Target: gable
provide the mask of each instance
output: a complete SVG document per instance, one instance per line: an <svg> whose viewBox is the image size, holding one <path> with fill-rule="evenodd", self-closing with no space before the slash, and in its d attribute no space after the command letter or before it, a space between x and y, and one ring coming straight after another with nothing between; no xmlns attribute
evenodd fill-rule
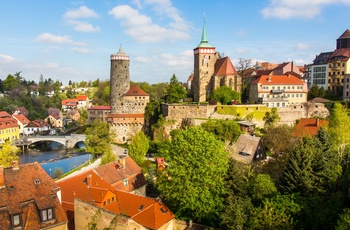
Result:
<svg viewBox="0 0 350 230"><path fill-rule="evenodd" d="M238 75L238 74L229 57L225 57L225 58L218 59L215 64L214 76L223 76L234 75Z"/></svg>

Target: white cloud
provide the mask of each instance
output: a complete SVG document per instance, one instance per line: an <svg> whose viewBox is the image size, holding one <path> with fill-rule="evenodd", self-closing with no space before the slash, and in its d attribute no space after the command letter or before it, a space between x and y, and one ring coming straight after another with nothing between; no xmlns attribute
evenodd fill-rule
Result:
<svg viewBox="0 0 350 230"><path fill-rule="evenodd" d="M320 14L321 11L324 6L334 4L350 4L350 0L307 0L309 1L303 0L268 0L270 1L268 6L261 10L262 15L266 18L274 18L272 17L284 19L295 18L307 18L311 19Z"/></svg>
<svg viewBox="0 0 350 230"><path fill-rule="evenodd" d="M131 2L135 5L136 5L137 8L140 9L142 8L142 5L141 0L131 0Z"/></svg>
<svg viewBox="0 0 350 230"><path fill-rule="evenodd" d="M145 63L150 63L151 60L149 58L141 56L138 56L134 58L135 63L136 62Z"/></svg>
<svg viewBox="0 0 350 230"><path fill-rule="evenodd" d="M172 22L169 28L158 25L152 22L152 19L148 16L142 14L137 10L127 5L118 5L108 12L116 19L121 20L121 23L125 30L125 33L132 37L136 41L145 43L156 42L164 40L175 41L188 39L189 35L186 31L189 27L183 26L176 20Z"/></svg>
<svg viewBox="0 0 350 230"><path fill-rule="evenodd" d="M193 66L193 51L191 50L187 50L177 55L170 54L168 53L164 53L160 55L160 62L168 66L173 66L177 67L182 68L190 66Z"/></svg>
<svg viewBox="0 0 350 230"><path fill-rule="evenodd" d="M69 19L68 24L74 25L74 30L82 32L95 32L100 30L101 29L97 26L94 26L88 23L79 21L71 20L70 21Z"/></svg>
<svg viewBox="0 0 350 230"><path fill-rule="evenodd" d="M81 6L81 7L75 10L71 10L66 12L63 16L64 18L68 19L85 18L97 18L99 17L97 13L93 10L85 6Z"/></svg>
<svg viewBox="0 0 350 230"><path fill-rule="evenodd" d="M77 47L73 47L72 50L73 51L77 53L91 53L91 50L85 48Z"/></svg>
<svg viewBox="0 0 350 230"><path fill-rule="evenodd" d="M39 42L43 42L59 44L66 44L79 46L83 46L86 44L82 42L77 42L72 40L69 36L65 36L53 35L49 33L42 33L37 37L37 41Z"/></svg>
<svg viewBox="0 0 350 230"><path fill-rule="evenodd" d="M0 55L0 63L4 63L2 64L13 62L15 61L15 58L12 57L7 55L1 54Z"/></svg>
<svg viewBox="0 0 350 230"><path fill-rule="evenodd" d="M295 48L298 50L305 50L309 49L309 46L307 44L301 43L297 43L299 44L296 44Z"/></svg>

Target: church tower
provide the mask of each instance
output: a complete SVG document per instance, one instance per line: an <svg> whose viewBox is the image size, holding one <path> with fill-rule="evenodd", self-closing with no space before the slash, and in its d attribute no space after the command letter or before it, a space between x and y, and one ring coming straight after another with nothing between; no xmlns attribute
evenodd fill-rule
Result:
<svg viewBox="0 0 350 230"><path fill-rule="evenodd" d="M130 85L129 63L130 64L129 56L123 52L121 44L118 52L119 53L110 55L111 64L110 73L110 98L111 114L124 113L123 108L123 95L129 91Z"/></svg>
<svg viewBox="0 0 350 230"><path fill-rule="evenodd" d="M193 94L194 100L196 102L204 102L206 101L211 89L211 77L213 76L215 64L217 59L215 47L209 44L207 38L206 31L205 18L202 32L202 36L200 44L194 49L194 72L192 86L191 86Z"/></svg>

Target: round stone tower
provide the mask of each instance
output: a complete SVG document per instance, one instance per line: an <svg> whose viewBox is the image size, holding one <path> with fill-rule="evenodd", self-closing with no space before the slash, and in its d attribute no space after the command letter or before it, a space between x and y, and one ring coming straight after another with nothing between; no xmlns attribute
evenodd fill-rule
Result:
<svg viewBox="0 0 350 230"><path fill-rule="evenodd" d="M130 85L129 63L130 64L129 56L126 54L124 52L121 45L117 54L112 54L110 57L111 62L110 77L110 98L111 114L117 114L124 113L123 104L123 95L129 91Z"/></svg>

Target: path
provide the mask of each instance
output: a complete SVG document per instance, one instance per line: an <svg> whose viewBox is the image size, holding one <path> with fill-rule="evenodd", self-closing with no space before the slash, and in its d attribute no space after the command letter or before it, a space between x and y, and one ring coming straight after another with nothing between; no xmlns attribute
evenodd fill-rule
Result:
<svg viewBox="0 0 350 230"><path fill-rule="evenodd" d="M98 158L97 160L90 164L62 178L56 181L58 181L63 180L67 178L69 178L94 169L98 167L100 167L99 166L101 162L101 158ZM124 155L124 151L125 149L119 146L112 144L111 145L113 151L116 156L123 155Z"/></svg>

